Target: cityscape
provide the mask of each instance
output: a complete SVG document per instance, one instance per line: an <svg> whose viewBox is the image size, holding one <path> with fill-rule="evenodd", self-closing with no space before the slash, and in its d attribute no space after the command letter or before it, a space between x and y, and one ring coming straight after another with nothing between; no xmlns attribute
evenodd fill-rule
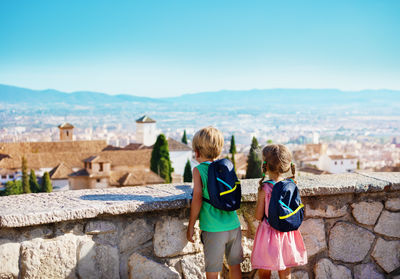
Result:
<svg viewBox="0 0 400 279"><path fill-rule="evenodd" d="M286 144L293 153L295 162L302 171L320 174L361 171L398 171L400 164L400 113L397 109L400 105L400 92L335 92L343 95L342 99L332 98L330 90L287 90L283 93L275 91L219 92L194 94L168 99L149 99L129 101L119 100L113 102L97 100L98 93L87 92L80 103L68 100L69 94L61 95L56 103L43 102L34 104L21 97L19 91L27 90L41 99L43 92L2 85L4 92L16 91L12 102L4 98L0 103L0 147L0 152L3 156L3 183L21 176L20 165L5 157L28 156L24 154L7 154L7 149L14 150L11 144L30 143L45 146L52 142L63 142L92 143L97 146L84 153L78 148L76 152L82 153L78 160L68 164L61 156L53 159L51 164L37 164L36 172L40 175L47 171L55 172L62 163L64 184L60 182L58 189L79 189L84 186L71 187L70 176L81 168L87 157L94 156L108 157L114 169L116 159L105 154L111 150L128 150L133 157L137 149L151 149L158 134L164 134L170 142L179 143L185 132L189 143L184 146L170 143L170 148L174 178L172 182L182 182L186 160L190 161L192 168L197 164L190 146L190 140L198 129L211 125L221 130L225 138L225 146L222 156L229 156L230 142L231 136L235 136L237 152L237 172L240 177L246 177L247 158L253 136L257 139L261 148L269 142ZM124 185L129 186L164 181L148 175L150 153L141 158L146 162L130 163L124 166L131 169L127 172L119 172L114 181L120 181L124 175L132 174L140 168L141 180L121 183L113 182L114 187ZM143 116L154 119L154 123L149 123L151 130L138 131L138 119ZM73 129L66 141L60 138L60 126L67 122ZM266 109L255 106L254 94L259 98L272 100ZM384 102L377 102L377 94L388 94ZM236 96L237 100L227 100L226 94ZM291 97L304 101L292 102ZM115 98L103 93L103 98ZM31 147L26 153L36 153ZM41 147L43 154L50 151ZM7 171L11 178L5 180ZM58 152L57 146L52 152ZM110 181L106 186L112 186Z"/></svg>

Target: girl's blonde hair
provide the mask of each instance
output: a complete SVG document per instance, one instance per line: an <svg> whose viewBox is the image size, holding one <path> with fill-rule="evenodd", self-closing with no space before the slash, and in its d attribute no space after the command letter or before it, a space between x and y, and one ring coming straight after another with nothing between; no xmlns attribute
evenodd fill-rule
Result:
<svg viewBox="0 0 400 279"><path fill-rule="evenodd" d="M279 144L271 144L264 147L262 151L262 159L263 157L262 170L263 176L259 182L260 185L259 190L261 190L263 185L264 177L268 171L279 174L288 172L290 169L292 173L292 177L288 177L294 179L295 179L295 166L292 162L292 155L290 151L286 146Z"/></svg>

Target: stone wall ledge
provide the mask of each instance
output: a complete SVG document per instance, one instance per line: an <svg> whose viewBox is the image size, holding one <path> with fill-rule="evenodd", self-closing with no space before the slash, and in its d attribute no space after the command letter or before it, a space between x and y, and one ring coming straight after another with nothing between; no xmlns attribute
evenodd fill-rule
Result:
<svg viewBox="0 0 400 279"><path fill-rule="evenodd" d="M191 196L191 184L165 184L148 186L84 190L35 194L28 194L4 197L0 197L0 228L11 228L53 223L65 221L88 219L103 215L118 215L188 207ZM299 187L303 196L335 195L340 194L391 191L400 190L400 173L359 172L353 173L330 175L314 175L301 173L298 178ZM254 202L256 198L258 185L258 179L242 180L243 201Z"/></svg>

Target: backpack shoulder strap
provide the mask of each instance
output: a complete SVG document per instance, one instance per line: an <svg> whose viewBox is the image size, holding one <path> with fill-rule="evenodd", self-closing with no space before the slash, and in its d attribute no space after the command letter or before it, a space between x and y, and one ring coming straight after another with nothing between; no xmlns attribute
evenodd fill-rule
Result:
<svg viewBox="0 0 400 279"><path fill-rule="evenodd" d="M268 184L268 185L271 189L272 191L273 186L277 183L273 180L267 180L262 183L264 184Z"/></svg>

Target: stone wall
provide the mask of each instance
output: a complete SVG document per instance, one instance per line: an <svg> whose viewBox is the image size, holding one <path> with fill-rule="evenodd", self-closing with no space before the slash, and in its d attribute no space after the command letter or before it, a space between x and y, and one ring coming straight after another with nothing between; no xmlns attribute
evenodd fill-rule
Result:
<svg viewBox="0 0 400 279"><path fill-rule="evenodd" d="M0 278L204 278L202 247L197 230L194 244L186 242L186 227L189 214L188 206L191 190L190 185L154 185L143 187L96 190L87 190L0 197ZM306 218L300 229L306 244L309 264L293 269L293 278L389 278L399 276L400 258L400 173L352 173L354 174L316 176L301 174L298 180L306 210ZM244 251L246 259L242 266L244 278L257 278L256 272L251 269L249 257L257 224L253 217L258 184L256 180L243 180L242 184L243 190L243 202L239 213L242 226ZM224 266L223 276L228 273Z"/></svg>

